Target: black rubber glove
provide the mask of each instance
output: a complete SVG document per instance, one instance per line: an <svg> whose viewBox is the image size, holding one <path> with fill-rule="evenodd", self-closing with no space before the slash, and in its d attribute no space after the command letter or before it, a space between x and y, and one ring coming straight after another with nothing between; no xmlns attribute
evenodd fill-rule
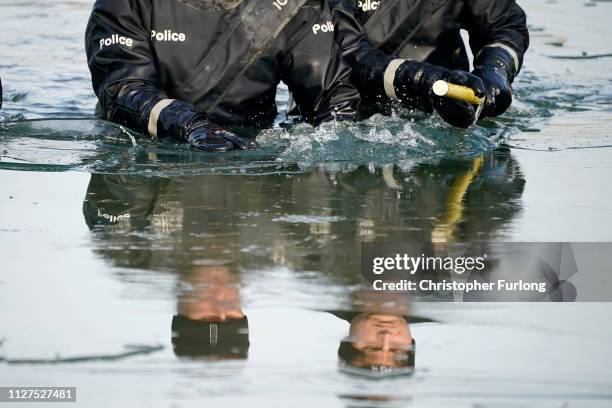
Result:
<svg viewBox="0 0 612 408"><path fill-rule="evenodd" d="M185 134L185 139L191 146L203 151L214 152L224 152L230 150L237 149L246 150L258 148L258 143L251 139L238 136L236 134L220 128L203 118L198 118L189 126Z"/></svg>
<svg viewBox="0 0 612 408"><path fill-rule="evenodd" d="M445 121L456 127L467 128L476 120L476 107L466 102L457 101L452 99L438 96L433 93L432 86L437 80L443 80L455 84L471 87L479 98L485 96L484 85L480 78L467 72L456 70L452 71L435 65L413 61L407 61L398 66L393 84L398 98L404 105L422 110L430 114L435 109Z"/></svg>
<svg viewBox="0 0 612 408"><path fill-rule="evenodd" d="M482 112L481 117L490 116L497 116L503 114L510 106L512 102L512 93L511 84L515 75L515 63L509 52L501 48L495 47L485 47L477 56L474 63L475 68L473 74L477 76L483 80L485 86L486 96L486 101Z"/></svg>
<svg viewBox="0 0 612 408"><path fill-rule="evenodd" d="M162 110L158 118L157 124L159 137L173 137L188 142L191 146L200 150L211 152L223 152L235 149L247 150L257 148L259 145L255 140L239 136L229 131L222 129L208 120L205 114L193 110L193 106L184 102L176 100Z"/></svg>

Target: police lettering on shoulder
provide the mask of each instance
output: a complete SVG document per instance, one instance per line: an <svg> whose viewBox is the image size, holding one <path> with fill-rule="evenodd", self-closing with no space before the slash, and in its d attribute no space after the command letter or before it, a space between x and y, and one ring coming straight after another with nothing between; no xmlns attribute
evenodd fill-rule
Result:
<svg viewBox="0 0 612 408"><path fill-rule="evenodd" d="M186 37L185 33L178 33L173 31L169 29L159 31L153 30L151 32L151 40L155 40L161 42L186 42Z"/></svg>
<svg viewBox="0 0 612 408"><path fill-rule="evenodd" d="M312 31L316 36L319 32L328 33L334 32L334 26L331 20L329 21L324 22L326 23L318 24L318 23L312 26Z"/></svg>
<svg viewBox="0 0 612 408"><path fill-rule="evenodd" d="M173 137L201 150L215 152L258 147L249 128L271 127L277 114L275 100L277 85L282 80L293 94L302 120L315 125L330 120L355 120L360 99L358 92L350 80L350 68L343 60L333 35L320 35L334 32L331 11L326 2L303 0L218 0L214 9L203 8L202 0L96 0L86 32L86 48L93 86L105 118L152 137Z"/></svg>
<svg viewBox="0 0 612 408"><path fill-rule="evenodd" d="M358 3L358 7L361 11L366 12L374 11L378 9L378 8L381 3L381 1L375 0L359 0Z"/></svg>
<svg viewBox="0 0 612 408"><path fill-rule="evenodd" d="M127 47L132 47L134 41L132 38L121 36L117 34L113 34L109 37L100 39L99 41L100 49L101 50L105 47L109 47L113 45L123 45Z"/></svg>
<svg viewBox="0 0 612 408"><path fill-rule="evenodd" d="M510 107L512 100L511 84L522 67L524 55L530 43L525 13L515 0L444 0L401 1L346 0L328 0L333 11L336 37L343 50L343 54L353 71L353 81L360 91L366 112L388 112L393 102L430 113L435 111L447 122L454 126L466 128L480 118L501 115ZM433 85L440 81L468 88L462 101L433 93ZM467 46L474 57L474 70L470 72ZM465 44L460 32L464 28L469 34L469 44ZM484 104L480 110L475 104Z"/></svg>

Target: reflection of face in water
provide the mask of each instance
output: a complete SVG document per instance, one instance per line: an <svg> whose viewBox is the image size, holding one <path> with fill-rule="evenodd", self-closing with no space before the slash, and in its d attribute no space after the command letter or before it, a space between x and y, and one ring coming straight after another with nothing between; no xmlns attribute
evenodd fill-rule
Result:
<svg viewBox="0 0 612 408"><path fill-rule="evenodd" d="M183 293L179 299L178 308L179 314L193 320L223 321L241 319L245 316L241 309L238 282L237 278L224 266L208 266L197 268L195 272L185 277L182 281L191 288Z"/></svg>
<svg viewBox="0 0 612 408"><path fill-rule="evenodd" d="M238 279L225 265L197 267L181 280L182 287L177 306L177 315L172 318L172 341L175 354L179 356L204 357L218 359L246 358L249 346L248 327L248 321L241 308Z"/></svg>
<svg viewBox="0 0 612 408"><path fill-rule="evenodd" d="M350 325L349 336L342 341L338 350L341 368L348 369L354 373L371 374L388 374L411 373L415 364L415 342L412 337L408 323L404 317L399 315L372 313L363 313L353 318Z"/></svg>
<svg viewBox="0 0 612 408"><path fill-rule="evenodd" d="M331 312L350 323L348 335L341 341L338 351L340 366L341 370L356 374L371 376L409 374L413 372L415 364L415 342L410 329L408 314L410 309L410 303L405 295L390 293L358 290L351 295L351 312ZM428 320L410 317L411 321Z"/></svg>
<svg viewBox="0 0 612 408"><path fill-rule="evenodd" d="M394 351L400 351L409 349L412 342L412 338L407 321L401 316L378 314L361 314L354 318L351 324L349 334L353 340L353 344L355 348L361 351L376 352L388 353Z"/></svg>
<svg viewBox="0 0 612 408"><path fill-rule="evenodd" d="M244 175L208 174L171 178L130 175L92 175L83 209L86 221L92 232L94 251L113 266L112 273L127 284L142 281L142 270L152 271L146 279L154 280L161 274L172 274L189 286L189 280L209 280L212 287L200 287L191 295L201 300L195 304L180 304L178 310L195 321L214 318L217 322L234 321L241 315L239 308L227 306L237 303L237 289L222 286L227 278L224 272L200 269L200 277L185 276L185 271L198 270L198 266L228 262L243 270L283 267L293 271L314 271L319 279L332 284L360 283L360 242L376 240L426 242L432 239L433 231L443 231L447 240L487 239L504 230L521 208L520 198L525 183L518 166L507 151L495 151L476 161L451 160L407 166L393 165L378 167L361 166L340 171L323 167L307 171L294 170L296 174L275 173ZM131 279L130 270L138 274L138 279ZM218 303L226 304L221 311Z"/></svg>

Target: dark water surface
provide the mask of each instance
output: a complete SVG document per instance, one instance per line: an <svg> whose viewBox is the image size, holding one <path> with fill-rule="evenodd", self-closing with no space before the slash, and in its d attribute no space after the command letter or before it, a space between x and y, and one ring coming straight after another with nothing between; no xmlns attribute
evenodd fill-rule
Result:
<svg viewBox="0 0 612 408"><path fill-rule="evenodd" d="M260 133L260 151L209 156L168 141L145 141L110 123L92 119L94 101L84 60L82 35L91 1L0 1L0 72L5 88L5 107L0 113L0 319L0 385L77 385L79 403L85 406L313 406L477 406L608 407L612 402L611 304L479 304L415 303L363 293L359 271L360 242L382 241L430 241L442 234L447 241L610 241L612 237L612 141L610 127L612 100L610 25L612 2L526 1L533 37L526 65L515 86L516 102L505 117L484 121L467 131L456 130L423 115L402 111L392 118L374 117L358 125L334 124L269 129ZM377 380L344 372L338 364L338 349L349 331L349 321L369 307L381 314L410 316L412 337L417 341L415 374ZM205 326L205 337L215 336L226 351L215 354L198 342L200 334L171 327L176 312L206 318L219 304L235 324L226 331ZM248 319L248 353L245 345L244 314Z"/></svg>

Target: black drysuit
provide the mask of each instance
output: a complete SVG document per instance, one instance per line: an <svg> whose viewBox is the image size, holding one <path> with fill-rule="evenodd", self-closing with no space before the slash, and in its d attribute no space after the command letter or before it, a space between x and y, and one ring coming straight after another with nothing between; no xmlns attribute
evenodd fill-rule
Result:
<svg viewBox="0 0 612 408"><path fill-rule="evenodd" d="M257 17L249 22L242 17L245 7L258 5L260 13L272 13L297 0L264 1L218 0L96 0L86 32L86 48L93 86L106 119L125 125L142 133L181 133L166 122L164 132L151 122L152 110L157 115L164 107L164 101L175 99L183 102L181 109L204 113L209 120L220 125L262 127L271 125L276 115L275 95L278 83L284 81L293 94L304 119L314 124L335 118L354 119L360 96L350 81L350 68L342 59L332 31L331 12L321 0L306 0L284 26L262 28ZM257 37L259 28L268 30L272 35L263 37L261 50L249 62L244 54L244 44ZM173 112L179 124L183 112ZM225 35L234 32L229 41L222 41ZM230 79L216 83L224 75Z"/></svg>
<svg viewBox="0 0 612 408"><path fill-rule="evenodd" d="M383 78L385 70L391 61L396 58L425 62L451 69L469 70L468 56L460 32L461 28L467 30L472 53L476 56L486 47L501 47L510 53L514 61L515 75L520 70L524 55L530 42L524 10L513 0L329 0L337 26L337 36L353 72L354 81L362 94L370 99L384 95Z"/></svg>

